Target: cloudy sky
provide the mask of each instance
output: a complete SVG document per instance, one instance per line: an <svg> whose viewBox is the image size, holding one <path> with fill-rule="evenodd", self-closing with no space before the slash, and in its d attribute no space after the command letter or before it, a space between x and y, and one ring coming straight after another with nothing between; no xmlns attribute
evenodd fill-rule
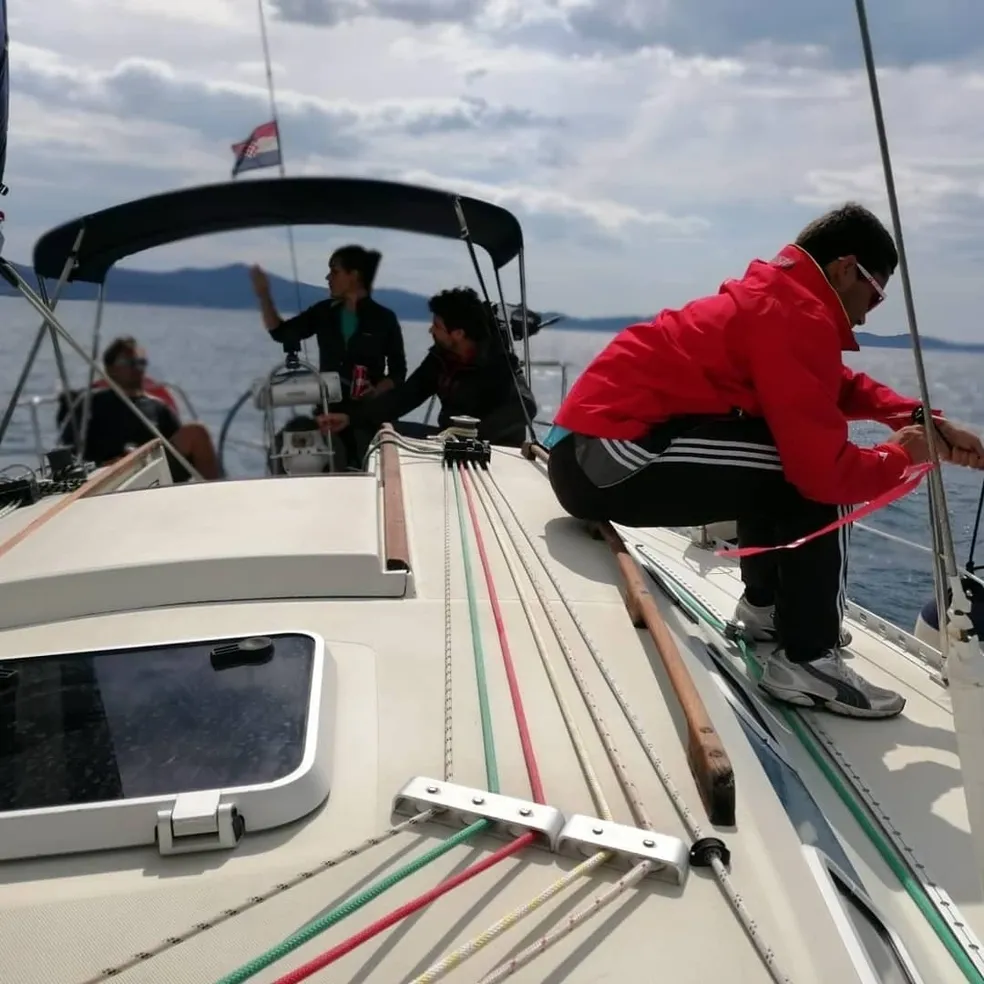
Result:
<svg viewBox="0 0 984 984"><path fill-rule="evenodd" d="M853 4L734 0L266 0L288 173L380 176L443 187L496 201L515 211L526 230L531 305L584 315L648 313L715 289L756 255L771 255L818 211L852 197L888 216ZM77 214L173 187L227 180L232 159L229 145L269 118L255 0L21 0L10 4L12 96L6 210L7 256L26 260L38 233ZM984 292L979 271L984 252L984 6L977 0L868 0L921 325L928 334L984 339L978 313ZM385 251L379 284L428 291L468 277L461 244L383 233L309 229L297 234L302 277L321 280L329 248L356 237ZM142 255L127 265L156 269L256 260L285 275L290 270L284 235L274 230L196 240ZM905 330L898 278L892 300L869 327L886 333Z"/></svg>

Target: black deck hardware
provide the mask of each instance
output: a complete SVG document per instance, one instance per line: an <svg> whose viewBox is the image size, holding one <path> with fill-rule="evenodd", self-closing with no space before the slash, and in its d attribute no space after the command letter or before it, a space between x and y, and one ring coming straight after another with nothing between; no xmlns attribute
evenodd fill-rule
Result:
<svg viewBox="0 0 984 984"><path fill-rule="evenodd" d="M13 505L18 508L31 505L49 496L73 492L87 481L93 466L79 461L71 449L57 448L47 454L50 477L40 476L30 468L24 467L27 474L13 478L0 475L0 509Z"/></svg>
<svg viewBox="0 0 984 984"><path fill-rule="evenodd" d="M26 477L25 478L9 479L0 480L0 509L14 504L18 507L32 504L42 498L42 493L38 483L34 478Z"/></svg>
<svg viewBox="0 0 984 984"><path fill-rule="evenodd" d="M691 846L690 855L690 864L695 867L709 867L713 858L719 858L726 868L730 863L731 852L723 840L715 837L705 837L698 840Z"/></svg>
<svg viewBox="0 0 984 984"><path fill-rule="evenodd" d="M487 469L491 459L491 446L489 442L471 438L453 436L445 439L443 459L444 465L449 467L456 464L473 464L483 469Z"/></svg>
<svg viewBox="0 0 984 984"><path fill-rule="evenodd" d="M265 664L273 658L275 647L273 640L267 637L249 637L235 642L219 644L210 651L210 661L213 668L218 671L236 667Z"/></svg>

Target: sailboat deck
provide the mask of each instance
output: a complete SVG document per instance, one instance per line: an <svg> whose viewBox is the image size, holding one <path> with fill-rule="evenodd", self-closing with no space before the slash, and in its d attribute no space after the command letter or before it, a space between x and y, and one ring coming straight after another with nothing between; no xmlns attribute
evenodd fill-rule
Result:
<svg viewBox="0 0 984 984"><path fill-rule="evenodd" d="M907 702L901 717L885 722L854 720L814 711L798 712L843 771L869 792L878 819L886 822L909 852L910 860L922 866L925 882L938 884L953 901L975 934L984 934L984 897L975 866L949 695L932 666L913 653L920 645L910 637L904 648L887 641L867 613L852 606L847 621L854 639L845 654L855 670L877 685L902 692ZM670 530L625 530L628 543L639 543L684 585L719 613L729 618L742 589L737 563L694 545L689 538ZM823 810L849 848L853 860L871 873L865 881L877 903L913 905L899 893L893 876L848 815L842 803L794 735L785 729L785 748L793 754L800 771L817 779L809 783ZM680 632L693 632L691 625L674 607L667 606L667 617ZM912 919L920 920L913 907ZM744 671L737 660L734 669Z"/></svg>
<svg viewBox="0 0 984 984"><path fill-rule="evenodd" d="M336 672L330 796L321 808L287 827L247 834L234 850L164 857L150 847L5 862L0 890L0 980L29 984L88 984L99 980L211 984L363 888L448 838L449 828L429 821L280 891L273 888L388 829L394 795L415 775L490 790L476 666L484 666L499 785L509 797L535 798L468 503L475 507L546 803L570 815L599 815L521 603L525 596L615 822L640 825L529 578L513 579L496 531L517 570L525 554L598 713L655 831L691 844L695 838L595 662L567 604L600 653L682 802L704 836L719 836L731 851L730 879L763 947L795 983L857 980L828 907L814 888L799 839L734 715L668 606L657 598L736 772L737 827L720 830L711 827L686 760L683 717L654 644L627 617L611 552L560 512L540 467L512 452L496 451L486 478L467 472L460 488L435 458L401 452L400 463L415 595L401 598L214 601L77 618L0 631L0 660L71 649L80 650L303 631L323 638ZM651 877L627 889L514 974L517 981L586 983L642 980L764 982L774 979L728 899L706 868L692 868L681 887ZM309 978L314 981L407 982L518 907L526 906L577 862L529 847L468 881ZM269 983L505 844L480 836L428 865L250 980ZM478 981L615 885L624 872L602 867L576 881L448 973L448 982ZM852 853L865 861L886 914L905 922L907 947L929 981L961 979L937 942L849 831ZM823 720L871 777L904 764L888 754L906 724L870 723L854 728ZM922 721L946 716L945 704L919 692L920 674L873 645L861 657L881 671L912 675L910 707ZM125 492L131 522L141 522L150 554L169 533L155 521L157 491ZM253 506L274 512L290 498L293 479L257 482ZM679 536L645 533L667 559L690 575ZM508 503L546 561L545 571L514 523L503 524L495 504L509 517ZM274 897L230 918L214 918L271 889ZM187 507L209 509L209 489L191 487ZM61 516L68 537L85 512L72 505ZM906 822L924 800L913 782L911 801L898 808ZM730 574L723 571L711 585L725 604ZM916 840L932 832L928 823L910 832ZM480 648L472 639L472 616L477 620ZM251 515L238 517L248 538ZM951 823L966 823L950 805Z"/></svg>

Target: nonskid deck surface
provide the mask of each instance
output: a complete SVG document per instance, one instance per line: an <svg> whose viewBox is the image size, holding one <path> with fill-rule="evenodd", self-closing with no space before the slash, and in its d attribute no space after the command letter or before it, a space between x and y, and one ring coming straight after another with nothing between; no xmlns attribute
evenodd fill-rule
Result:
<svg viewBox="0 0 984 984"><path fill-rule="evenodd" d="M681 714L652 643L627 618L611 553L562 514L538 465L497 450L487 475L445 473L437 459L403 451L401 465L415 598L212 604L86 618L0 632L0 660L26 654L303 630L323 636L337 671L331 794L322 809L288 828L246 835L235 850L162 858L151 848L6 863L0 893L0 980L28 984L112 981L196 984L236 980L275 981L509 843L479 835L427 865L253 975L224 976L447 839L453 831L429 821L390 836L392 797L415 775L532 800L539 775L545 802L565 814L600 815L609 807L614 821L693 843L696 836L719 835L732 853L728 886L742 900L737 910L707 868L691 868L682 887L651 878L618 882L626 873L598 866L543 900L541 894L579 863L532 847L503 860L304 979L319 981L385 982L446 979L427 970L510 914L525 917L470 955L458 951L447 981L500 980L518 957L514 980L587 982L644 980L757 982L853 980L853 971L827 909L811 883L800 842L738 724L709 675L694 675L737 775L737 829L712 829L686 762ZM598 801L583 770L519 596L523 593L597 781ZM957 979L929 936L905 940L928 980ZM645 749L591 654L601 655L650 750ZM569 663L520 558L526 559L565 642ZM487 553L492 593L483 570L471 509ZM516 706L526 712L529 744L525 759ZM501 602L502 636L496 629L491 593ZM516 674L511 696L502 639ZM153 530L153 493L143 494ZM740 917L756 925L754 943ZM587 701L575 682L571 662L581 678ZM632 781L626 794L618 768Z"/></svg>
<svg viewBox="0 0 984 984"><path fill-rule="evenodd" d="M881 819L896 832L898 843L908 849L909 859L923 867L922 878L943 888L977 936L984 934L984 897L975 866L949 694L935 678L934 669L913 655L914 639L906 652L869 626L875 621L865 616L863 620L847 617L853 640L845 655L855 670L879 686L895 689L907 698L901 717L883 722L848 719L818 711L797 711L826 746L835 765L867 792ZM646 552L720 614L729 619L742 590L737 564L693 543L690 538L672 530L624 530L627 544L643 544ZM871 867L875 886L884 880L896 892L895 880L872 853L869 842L846 814L836 796L818 773L795 735L787 732L784 747L794 754L803 773L818 776L811 787L839 833L865 866ZM692 631L677 609L666 605L667 617L682 631ZM734 660L734 669L745 672L741 662Z"/></svg>

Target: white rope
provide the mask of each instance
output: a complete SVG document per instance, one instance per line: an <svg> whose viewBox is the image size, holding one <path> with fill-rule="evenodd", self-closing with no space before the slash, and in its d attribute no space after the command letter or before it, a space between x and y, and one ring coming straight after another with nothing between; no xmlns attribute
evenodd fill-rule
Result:
<svg viewBox="0 0 984 984"><path fill-rule="evenodd" d="M664 788L695 842L702 837L701 827L689 809L622 692L553 573L546 559L491 473L488 480L510 513L516 528L520 531L557 593L559 599L577 628L588 650L644 750ZM791 984L791 979L779 965L774 950L761 936L757 923L748 910L741 895L736 889L726 868L719 856L711 856L710 866L716 880L771 976L777 984ZM481 984L492 984L488 980Z"/></svg>

